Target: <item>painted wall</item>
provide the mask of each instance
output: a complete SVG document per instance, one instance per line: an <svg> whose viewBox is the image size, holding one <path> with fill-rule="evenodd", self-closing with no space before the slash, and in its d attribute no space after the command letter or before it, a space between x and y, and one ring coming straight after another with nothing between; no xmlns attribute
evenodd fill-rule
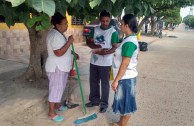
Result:
<svg viewBox="0 0 194 126"><path fill-rule="evenodd" d="M5 23L0 23L0 30L9 30L19 29L17 30L26 29L25 25L22 23L17 23L13 26L10 27L10 29L9 28ZM66 14L69 26L67 27L70 29L75 29L75 28L79 29L83 29L83 25L71 25L72 21L72 17L69 15L67 14L69 13Z"/></svg>
<svg viewBox="0 0 194 126"><path fill-rule="evenodd" d="M29 35L28 31L23 23L17 23L9 28L5 23L0 23L0 58L6 59L23 62L28 63L29 59L28 61L30 52L30 46ZM83 25L71 25L71 16L67 15L67 19L69 23L68 31L64 34L68 35L66 36L73 35L74 37L75 42L80 43L85 41L85 39L82 35L83 29Z"/></svg>
<svg viewBox="0 0 194 126"><path fill-rule="evenodd" d="M9 28L6 24L7 23L0 23L0 30L14 30L18 29L16 30L21 30L26 29L25 25L22 23L16 23L15 25L10 27L10 29Z"/></svg>

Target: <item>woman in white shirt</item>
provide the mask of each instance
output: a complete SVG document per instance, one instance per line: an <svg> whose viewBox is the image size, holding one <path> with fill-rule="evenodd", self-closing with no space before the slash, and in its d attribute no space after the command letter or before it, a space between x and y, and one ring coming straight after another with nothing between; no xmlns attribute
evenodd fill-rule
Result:
<svg viewBox="0 0 194 126"><path fill-rule="evenodd" d="M123 17L121 24L121 29L124 34L125 34L126 38L124 38L122 42L119 46L115 51L113 59L113 68L114 78L115 78L112 84L112 88L115 92L114 101L112 106L113 110L113 112L117 113L118 111L120 114L120 119L118 123L116 123L120 126L126 126L131 114L135 112L136 112L137 108L136 107L136 98L135 100L136 92L136 78L138 74L137 70L136 69L138 52L139 48L136 34L138 30L136 18L133 14L128 14Z"/></svg>
<svg viewBox="0 0 194 126"><path fill-rule="evenodd" d="M46 40L47 45L48 57L45 66L47 74L49 81L49 95L48 99L49 103L49 111L48 115L50 119L54 120L55 122L59 122L64 120L65 119L61 116L57 115L57 113L56 112L61 110L62 111L67 109L68 108L60 105L60 104L63 93L66 86L69 70L70 72L71 64L71 56L72 52L70 48L71 44L73 43L74 39L72 35L67 39L66 38L63 34L66 30L67 32L68 24L66 17L61 15L60 13L56 13L52 16L51 23L52 23L54 27L49 33Z"/></svg>

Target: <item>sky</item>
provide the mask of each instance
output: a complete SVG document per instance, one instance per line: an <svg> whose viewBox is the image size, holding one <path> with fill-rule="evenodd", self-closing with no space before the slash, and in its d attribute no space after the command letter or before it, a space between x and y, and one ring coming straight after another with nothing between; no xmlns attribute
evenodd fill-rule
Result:
<svg viewBox="0 0 194 126"><path fill-rule="evenodd" d="M187 8L181 8L180 14L182 18L183 18L188 15L190 11L190 7L185 7ZM193 10L193 15L194 13L194 6L192 6Z"/></svg>

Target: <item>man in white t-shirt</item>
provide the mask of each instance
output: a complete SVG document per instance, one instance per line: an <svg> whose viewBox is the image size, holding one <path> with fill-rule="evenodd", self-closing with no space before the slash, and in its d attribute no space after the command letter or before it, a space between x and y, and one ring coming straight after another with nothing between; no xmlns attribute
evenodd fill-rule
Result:
<svg viewBox="0 0 194 126"><path fill-rule="evenodd" d="M90 102L86 104L87 107L91 107L100 105L100 109L99 112L104 113L108 107L109 92L110 88L109 82L110 74L110 68L112 65L112 54L115 50L119 41L118 34L116 30L111 26L109 24L111 20L111 15L105 10L100 13L100 18L101 26L99 26L95 27L94 31L91 31L90 35L90 39L87 41L87 45L92 49L92 52L90 64L90 93L89 98ZM101 97L100 94L100 83L101 85Z"/></svg>

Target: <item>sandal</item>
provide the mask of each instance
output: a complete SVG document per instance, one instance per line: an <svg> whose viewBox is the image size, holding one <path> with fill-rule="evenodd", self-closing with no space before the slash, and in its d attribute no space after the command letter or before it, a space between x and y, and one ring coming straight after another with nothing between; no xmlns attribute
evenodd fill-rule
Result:
<svg viewBox="0 0 194 126"><path fill-rule="evenodd" d="M80 104L68 103L70 104L64 103L64 106L68 108L68 109L72 109L78 107L79 105Z"/></svg>
<svg viewBox="0 0 194 126"><path fill-rule="evenodd" d="M78 107L80 105L78 104L69 104L67 105L68 109L72 109Z"/></svg>
<svg viewBox="0 0 194 126"><path fill-rule="evenodd" d="M49 117L49 119L53 120L55 122L60 122L64 120L65 119L61 116L57 115L53 117Z"/></svg>
<svg viewBox="0 0 194 126"><path fill-rule="evenodd" d="M59 108L55 109L55 112L61 111L65 111L68 110L68 107L64 106L60 106Z"/></svg>

